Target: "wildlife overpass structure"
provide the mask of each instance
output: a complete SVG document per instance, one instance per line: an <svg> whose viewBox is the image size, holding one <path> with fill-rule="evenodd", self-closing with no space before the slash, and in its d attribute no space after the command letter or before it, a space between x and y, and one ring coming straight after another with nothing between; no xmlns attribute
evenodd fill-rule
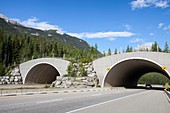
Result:
<svg viewBox="0 0 170 113"><path fill-rule="evenodd" d="M56 80L56 76L62 76L66 74L68 72L66 71L69 64L69 61L64 60L55 58L41 58L39 59L31 60L23 63L19 65L21 75L23 80L23 84L44 84L48 83L47 84L51 83Z"/></svg>
<svg viewBox="0 0 170 113"><path fill-rule="evenodd" d="M114 87L118 86L129 87L136 87L138 82L139 78L143 75L150 72L157 72L163 74L163 76L165 76L170 79L170 53L150 52L131 52L129 53L124 53L103 57L93 61L93 67L99 79L99 84L103 87ZM20 64L20 72L23 79L23 83L26 84L39 84L52 83L55 79L56 81L56 76L62 76L66 74L67 74L67 68L69 64L69 61L53 58L41 58L39 59L31 60L27 62Z"/></svg>
<svg viewBox="0 0 170 113"><path fill-rule="evenodd" d="M128 53L123 53L109 56L98 59L94 61L93 60L93 65L96 72L98 76L100 83L101 86L104 87L113 87L117 86L130 87L136 87L138 82L139 78L143 75L150 72L157 72L163 74L163 76L165 76L170 79L170 55L169 53L153 52L132 52Z"/></svg>

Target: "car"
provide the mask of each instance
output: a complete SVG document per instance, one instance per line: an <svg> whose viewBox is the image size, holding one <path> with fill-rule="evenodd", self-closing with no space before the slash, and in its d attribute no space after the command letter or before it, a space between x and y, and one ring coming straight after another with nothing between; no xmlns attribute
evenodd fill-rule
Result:
<svg viewBox="0 0 170 113"><path fill-rule="evenodd" d="M145 88L150 89L152 88L152 85L147 83L145 84Z"/></svg>

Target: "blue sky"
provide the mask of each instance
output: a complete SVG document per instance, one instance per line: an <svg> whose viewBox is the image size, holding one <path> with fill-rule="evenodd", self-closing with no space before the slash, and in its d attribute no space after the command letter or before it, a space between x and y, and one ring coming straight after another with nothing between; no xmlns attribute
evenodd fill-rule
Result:
<svg viewBox="0 0 170 113"><path fill-rule="evenodd" d="M0 7L0 13L5 15L10 18L16 20L25 26L37 28L44 30L49 29L57 29L61 32L67 33L71 35L76 36L87 41L92 47L97 43L100 52L106 51L110 48L114 52L115 47L120 51L125 50L128 44L134 48L146 45L150 46L156 40L162 49L166 41L167 41L170 46L170 0L1 0Z"/></svg>

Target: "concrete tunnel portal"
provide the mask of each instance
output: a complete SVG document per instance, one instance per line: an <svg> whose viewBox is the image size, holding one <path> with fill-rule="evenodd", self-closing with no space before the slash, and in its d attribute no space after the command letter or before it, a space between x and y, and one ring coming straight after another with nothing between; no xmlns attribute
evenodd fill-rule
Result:
<svg viewBox="0 0 170 113"><path fill-rule="evenodd" d="M60 76L59 72L55 67L50 64L44 63L40 63L42 64L38 64L34 66L29 70L25 79L25 84L50 84L54 81L56 80L56 76Z"/></svg>
<svg viewBox="0 0 170 113"><path fill-rule="evenodd" d="M151 60L142 58L127 58L129 59L125 59L121 61L120 61L112 66L110 70L108 71L104 77L102 85L102 87L137 87L138 82L141 76L142 76L147 73L153 72L157 72L162 74L166 76L166 77L170 79L170 76L168 72L169 71L163 70L161 65Z"/></svg>

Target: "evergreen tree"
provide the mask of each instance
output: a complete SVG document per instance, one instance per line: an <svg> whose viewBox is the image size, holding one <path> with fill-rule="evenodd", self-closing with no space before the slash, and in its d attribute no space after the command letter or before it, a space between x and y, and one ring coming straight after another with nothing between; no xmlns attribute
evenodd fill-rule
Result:
<svg viewBox="0 0 170 113"><path fill-rule="evenodd" d="M111 54L111 49L109 47L108 52L108 54L106 55L110 56Z"/></svg>
<svg viewBox="0 0 170 113"><path fill-rule="evenodd" d="M114 54L117 54L117 48L115 48L115 50Z"/></svg>
<svg viewBox="0 0 170 113"><path fill-rule="evenodd" d="M168 43L166 41L164 48L164 52L168 53L169 49Z"/></svg>
<svg viewBox="0 0 170 113"><path fill-rule="evenodd" d="M95 58L98 58L98 47L96 43L95 45L95 56L94 54Z"/></svg>
<svg viewBox="0 0 170 113"><path fill-rule="evenodd" d="M157 52L155 51L160 52L161 52L161 49L156 41L152 44L151 49L152 51Z"/></svg>

